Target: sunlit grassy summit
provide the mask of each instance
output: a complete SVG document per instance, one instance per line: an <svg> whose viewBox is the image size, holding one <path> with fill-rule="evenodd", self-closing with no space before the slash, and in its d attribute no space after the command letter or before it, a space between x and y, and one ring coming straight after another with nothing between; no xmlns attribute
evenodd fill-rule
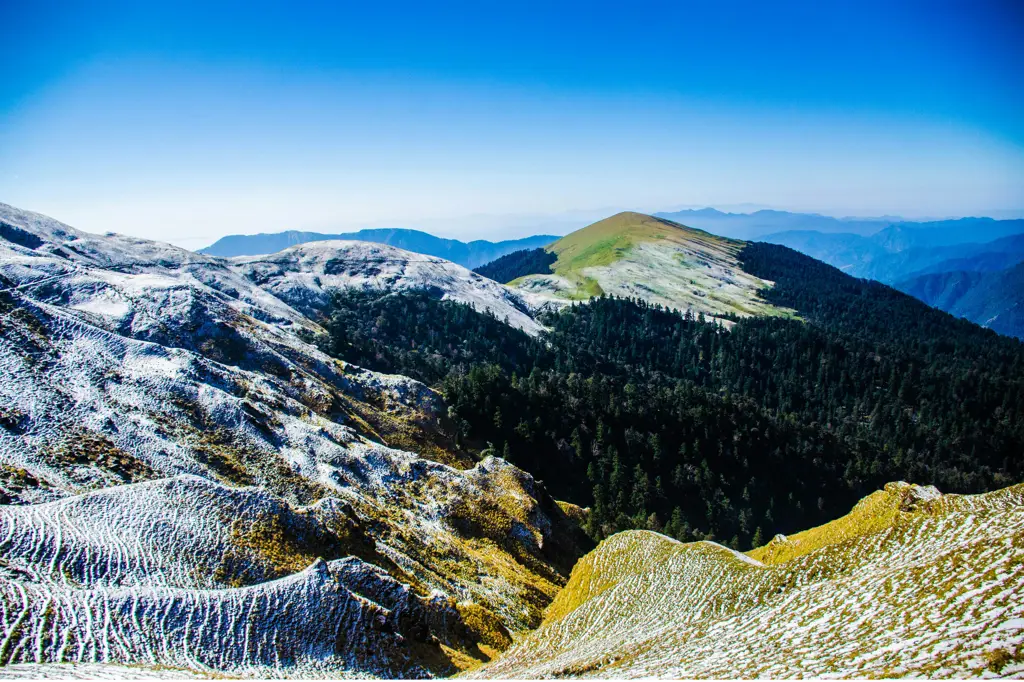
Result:
<svg viewBox="0 0 1024 682"><path fill-rule="evenodd" d="M622 212L567 235L545 248L558 257L549 274L528 275L511 282L537 306L558 307L604 294L637 298L668 307L715 317L726 315L782 315L788 312L766 303L757 293L772 284L744 271L736 257L747 243L720 237L667 220L635 212Z"/></svg>

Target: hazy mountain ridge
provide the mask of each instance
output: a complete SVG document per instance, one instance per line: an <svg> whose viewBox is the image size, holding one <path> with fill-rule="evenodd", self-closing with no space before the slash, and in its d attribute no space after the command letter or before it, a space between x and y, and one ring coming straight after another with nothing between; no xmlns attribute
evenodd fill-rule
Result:
<svg viewBox="0 0 1024 682"><path fill-rule="evenodd" d="M545 246L559 238L551 235L536 235L525 238L495 242L484 240L463 241L441 238L419 230L403 229L365 229L360 231L334 234L293 231L253 235L234 235L223 237L210 246L199 250L200 253L223 257L229 257L271 254L304 243L320 241L362 241L389 245L405 250L445 259L471 269L514 251Z"/></svg>
<svg viewBox="0 0 1024 682"><path fill-rule="evenodd" d="M940 272L920 275L897 283L896 288L946 312L968 319L1005 335L1024 338L1024 262L1004 270L988 271L962 271Z"/></svg>
<svg viewBox="0 0 1024 682"><path fill-rule="evenodd" d="M903 222L891 225L872 236L876 241L892 251L903 250L913 247L930 247L949 246L966 243L984 243L1007 237L1024 233L1024 219L998 220L986 217L966 217L955 219L919 222Z"/></svg>
<svg viewBox="0 0 1024 682"><path fill-rule="evenodd" d="M755 240L768 234L788 230L812 230L824 233L854 233L860 235L871 235L886 225L899 220L886 217L872 218L837 218L820 214L791 212L771 209L764 209L746 213L724 212L711 208L656 212L654 216L713 233L725 237L744 240Z"/></svg>
<svg viewBox="0 0 1024 682"><path fill-rule="evenodd" d="M766 235L762 241L787 246L836 267L853 276L874 279L891 285L937 308L1011 336L1020 336L1023 330L1017 311L1021 308L1020 287L1014 266L1024 260L1024 220L999 221L974 218L930 223L893 225L869 237L853 234L825 234L817 232L795 231Z"/></svg>
<svg viewBox="0 0 1024 682"><path fill-rule="evenodd" d="M938 245L930 244L925 228L914 229L910 238L905 238L907 230L894 228L893 232L884 231L868 237L852 234L827 234L811 231L792 231L766 235L761 241L787 246L834 266L853 276L873 279L889 284L920 274L955 270L1000 269L1024 260L1024 234L1012 234L987 241L972 241L982 235L969 233L971 241ZM915 242L915 238L923 235L922 243ZM1004 229L1018 229L1012 226Z"/></svg>
<svg viewBox="0 0 1024 682"><path fill-rule="evenodd" d="M914 247L931 247L953 245L968 242L988 242L1007 236L1024 233L1024 218L998 219L986 217L908 220L897 216L861 217L836 217L819 214L765 209L744 213L723 212L712 208L653 213L655 217L662 218L729 238L753 241L764 240L767 236L791 232L814 232L821 235L838 234L868 238L874 243L891 252Z"/></svg>
<svg viewBox="0 0 1024 682"><path fill-rule="evenodd" d="M991 272L1010 268L1024 260L1024 235L1015 235L977 246L967 245L958 245L956 256L910 274L916 276L935 273L963 271L976 272Z"/></svg>

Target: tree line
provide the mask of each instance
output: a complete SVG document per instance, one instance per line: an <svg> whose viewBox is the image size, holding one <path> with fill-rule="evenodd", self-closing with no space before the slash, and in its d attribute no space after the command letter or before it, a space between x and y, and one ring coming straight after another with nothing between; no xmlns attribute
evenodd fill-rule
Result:
<svg viewBox="0 0 1024 682"><path fill-rule="evenodd" d="M759 318L708 320L636 300L602 297L546 315L542 321L551 330L537 340L471 308L420 291L388 295L345 291L335 296L325 321L329 334L326 351L373 369L410 375L439 388L447 401L454 434L465 445L488 449L536 475L555 496L591 508L586 530L597 539L627 528L651 528L684 540L710 538L743 549L846 513L856 500L894 479L935 485L948 492L981 492L1024 479L1024 344L936 311L883 285L858 280L783 247L753 244L740 255L746 270L776 283L762 294L771 302L796 309L803 319Z"/></svg>
<svg viewBox="0 0 1024 682"><path fill-rule="evenodd" d="M505 283L530 274L551 274L551 266L558 257L542 248L514 251L474 269L475 272L498 282Z"/></svg>

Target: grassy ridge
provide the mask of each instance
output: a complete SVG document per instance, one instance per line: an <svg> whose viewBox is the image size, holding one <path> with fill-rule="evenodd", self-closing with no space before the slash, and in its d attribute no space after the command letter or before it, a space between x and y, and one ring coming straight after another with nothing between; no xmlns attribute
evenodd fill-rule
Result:
<svg viewBox="0 0 1024 682"><path fill-rule="evenodd" d="M544 625L474 675L484 677L659 677L663 678L846 677L978 677L985 673L1013 677L1024 671L1024 634L1019 625L1024 609L1018 597L1024 585L1024 485L976 496L940 495L934 490L897 482L866 498L847 517L778 542L805 548L763 564L710 542L680 543L652 532L632 531L614 535L581 560L547 612Z"/></svg>
<svg viewBox="0 0 1024 682"><path fill-rule="evenodd" d="M746 243L723 238L669 221L633 212L623 212L567 235L545 249L558 258L552 266L553 276L543 277L523 276L510 284L557 306L568 302L586 300L602 294L633 297L668 307L716 316L784 315L788 312L763 301L758 293L767 283L743 271L736 257Z"/></svg>
<svg viewBox="0 0 1024 682"><path fill-rule="evenodd" d="M734 255L742 247L743 243L677 224L673 222L634 212L623 212L610 217L568 235L548 246L547 250L560 256L553 269L558 272L608 265L622 257L638 242L664 240L677 243L694 242L710 250L719 250L723 254Z"/></svg>

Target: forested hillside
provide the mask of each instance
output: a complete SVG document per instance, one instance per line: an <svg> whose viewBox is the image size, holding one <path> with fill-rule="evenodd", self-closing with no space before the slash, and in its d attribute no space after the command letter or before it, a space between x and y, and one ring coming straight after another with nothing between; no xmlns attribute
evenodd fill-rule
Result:
<svg viewBox="0 0 1024 682"><path fill-rule="evenodd" d="M546 360L548 354L543 344L489 315L478 312L473 307L449 300L442 300L432 292L421 290L386 294L353 290L339 290L332 296L329 317L323 322L330 338L321 344L324 351L363 367L376 367L381 371L408 376L436 386L454 366L465 367L483 363L498 363L507 371L522 371Z"/></svg>
<svg viewBox="0 0 1024 682"><path fill-rule="evenodd" d="M506 283L521 277L532 274L548 274L552 271L550 266L558 259L557 254L551 253L542 248L515 251L474 269L477 273L499 282Z"/></svg>
<svg viewBox="0 0 1024 682"><path fill-rule="evenodd" d="M1024 339L1024 260L1008 268L991 271L945 271L922 275L896 284L897 288L939 309L959 317L973 321L1001 334Z"/></svg>
<svg viewBox="0 0 1024 682"><path fill-rule="evenodd" d="M1024 473L1024 345L932 309L886 286L856 279L781 246L753 244L739 255L747 271L777 284L763 294L770 303L796 309L804 319L756 318L734 319L730 329L634 300L599 298L546 316L549 332L538 341L463 306L418 294L378 298L336 297L330 323L331 353L375 369L414 375L441 387L460 441L493 450L542 479L554 495L591 508L587 530L598 539L625 528L656 528L683 540L711 537L741 548L839 516L862 496L897 478L954 492L980 492L1020 481Z"/></svg>

